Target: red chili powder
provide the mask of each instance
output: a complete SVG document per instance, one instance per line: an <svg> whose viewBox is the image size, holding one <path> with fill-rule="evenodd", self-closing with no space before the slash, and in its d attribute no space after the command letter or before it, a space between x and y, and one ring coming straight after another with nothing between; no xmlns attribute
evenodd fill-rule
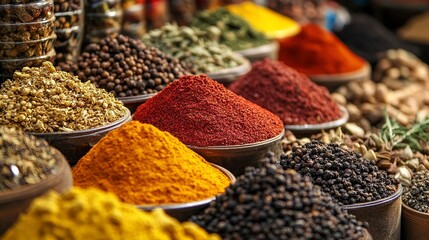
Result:
<svg viewBox="0 0 429 240"><path fill-rule="evenodd" d="M338 106L332 99L330 94L326 88L318 85L311 81L304 75L280 62L268 59L254 63L250 72L229 86L230 90L259 105L271 111L281 118L285 125L291 125L314 124L332 121L340 118L341 114Z"/></svg>
<svg viewBox="0 0 429 240"><path fill-rule="evenodd" d="M279 135L283 130L283 126L282 122L276 115L261 107L235 94L227 89L222 85L204 75L197 76L183 76L169 85L162 91L143 104L139 106L134 115L133 119L145 123L149 123L164 131L168 131L187 145L202 146L216 146L237 145L262 141Z"/></svg>
<svg viewBox="0 0 429 240"><path fill-rule="evenodd" d="M289 66L307 75L330 74L334 74L352 72L358 70L364 66L365 61L354 53L332 33L315 24L308 24L303 26L300 33L291 37L279 40L280 45L279 54L279 60L282 61Z"/></svg>

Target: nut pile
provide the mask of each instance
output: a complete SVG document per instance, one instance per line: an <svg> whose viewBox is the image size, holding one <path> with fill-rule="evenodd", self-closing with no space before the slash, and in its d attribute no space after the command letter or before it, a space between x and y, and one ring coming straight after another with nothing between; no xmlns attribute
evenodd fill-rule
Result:
<svg viewBox="0 0 429 240"><path fill-rule="evenodd" d="M322 192L318 186L314 186L307 177L303 177L293 170L284 171L278 166L273 164L274 156L269 155L270 162L265 162L264 166L260 168L248 167L244 175L238 178L236 182L226 189L226 193L219 196L202 214L190 218L209 232L217 232L224 240L236 239L362 239L364 235L363 231L364 225L339 207L330 196Z"/></svg>
<svg viewBox="0 0 429 240"><path fill-rule="evenodd" d="M143 38L143 42L149 45L157 48L164 52L169 54L183 62L188 69L192 69L198 73L212 73L223 69L235 67L242 65L245 61L245 59L232 51L229 47L216 43L218 42L205 40L201 35L205 35L206 32L195 28L185 27L186 26L180 27L176 25L168 24L161 28L150 31Z"/></svg>
<svg viewBox="0 0 429 240"><path fill-rule="evenodd" d="M42 66L30 68L26 67L19 71L15 72L12 80L8 80L0 87L0 125L4 125L12 127L20 128L27 132L34 132L38 133L49 132L59 132L79 130L83 130L105 125L115 121L126 115L126 109L122 103L104 90L96 88L93 84L89 82L83 83L77 78L65 72L55 70L54 66L49 62L43 62Z"/></svg>
<svg viewBox="0 0 429 240"><path fill-rule="evenodd" d="M385 108L389 116L396 119L403 125L409 125L414 122L415 118L420 119L429 114L429 95L426 93L429 89L429 79L428 66L422 62L413 55L403 50L389 50L384 57L377 64L374 74L374 81L368 80L360 83L352 82L345 86L341 87L333 94L333 98L340 104L346 107L350 115L350 122L356 123L367 131L371 131L371 126L379 127L382 123L384 110Z"/></svg>
<svg viewBox="0 0 429 240"><path fill-rule="evenodd" d="M64 159L63 155L59 151L54 148L49 146L45 140L28 135L21 131L12 128L8 128L0 125L0 192L10 189L13 189L21 185L33 184L47 178L47 176L56 172L57 164L59 160Z"/></svg>
<svg viewBox="0 0 429 240"><path fill-rule="evenodd" d="M182 76L188 73L177 59L168 56L156 49L147 47L139 40L133 39L123 35L115 37L109 37L102 40L99 44L95 43L88 45L84 52L79 56L77 64L60 64L58 68L65 71L72 72L76 75L83 81L90 81L98 87L105 89L110 92L119 97L132 96L156 93L165 88L165 86Z"/></svg>
<svg viewBox="0 0 429 240"><path fill-rule="evenodd" d="M304 175L311 177L311 181L316 185L321 186L322 190L328 193L344 205L374 201L390 196L394 193L399 182L384 171L378 169L374 162L364 158L359 154L343 148L337 144L325 144L316 140L314 140L302 146L293 148L290 154L280 156L280 163L283 169L294 169Z"/></svg>
<svg viewBox="0 0 429 240"><path fill-rule="evenodd" d="M421 171L414 175L410 186L404 187L404 191L402 195L403 201L406 205L420 212L429 213L429 201L428 203L429 195L428 191L429 187L429 171Z"/></svg>

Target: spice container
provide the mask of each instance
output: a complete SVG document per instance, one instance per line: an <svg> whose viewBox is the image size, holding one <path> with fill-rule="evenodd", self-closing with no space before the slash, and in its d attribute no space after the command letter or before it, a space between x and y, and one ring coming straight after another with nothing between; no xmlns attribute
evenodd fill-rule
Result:
<svg viewBox="0 0 429 240"><path fill-rule="evenodd" d="M420 212L409 207L403 203L402 206L402 220L401 239L408 240L423 240L428 238L429 232L427 227L429 223L429 213Z"/></svg>
<svg viewBox="0 0 429 240"><path fill-rule="evenodd" d="M170 17L168 7L168 0L145 0L145 14L147 26L147 29L150 30L160 28L164 26L170 19Z"/></svg>
<svg viewBox="0 0 429 240"><path fill-rule="evenodd" d="M262 141L254 143L240 145L220 146L216 146L200 147L188 145L188 147L202 156L208 161L221 166L231 171L234 175L238 176L244 173L245 168L248 166L258 166L259 161L269 152L272 152L277 158L282 152L281 146L280 144L285 132L283 131L282 133L272 138Z"/></svg>
<svg viewBox="0 0 429 240"><path fill-rule="evenodd" d="M82 10L74 10L76 11L64 12L56 12L55 15L56 20L55 21L55 26L56 30L64 29L68 29L76 27L83 28L84 24L84 18Z"/></svg>
<svg viewBox="0 0 429 240"><path fill-rule="evenodd" d="M0 4L0 23L22 23L39 22L51 19L54 15L54 5L53 0L43 0L35 2L24 4Z"/></svg>
<svg viewBox="0 0 429 240"><path fill-rule="evenodd" d="M136 39L141 39L141 38L145 32L145 18L144 3L139 3L132 1L124 1L122 5L123 12L122 29L122 33Z"/></svg>
<svg viewBox="0 0 429 240"><path fill-rule="evenodd" d="M118 101L119 99L130 111L132 115L138 107L156 94L157 93L152 93L154 94L149 94L133 96L123 97L118 97Z"/></svg>
<svg viewBox="0 0 429 240"><path fill-rule="evenodd" d="M237 51L235 52L237 53L248 59L251 63L253 63L257 61L263 60L267 58L275 60L277 60L278 56L278 50L279 46L277 42L273 40L273 42L253 48Z"/></svg>
<svg viewBox="0 0 429 240"><path fill-rule="evenodd" d="M246 59L244 59L242 64L241 65L236 67L228 68L213 72L209 73L207 73L207 76L226 86L227 86L239 78L247 73L251 70L251 66L250 62Z"/></svg>
<svg viewBox="0 0 429 240"><path fill-rule="evenodd" d="M187 220L192 216L200 213L214 201L216 197L211 197L206 199L198 201L179 204L172 204L150 205L137 205L138 208L147 211L151 211L157 208L161 208L169 215L179 220L179 221L183 221ZM226 169L215 164L210 164L214 167L218 169L230 179L231 184L236 183L236 178L231 172Z"/></svg>
<svg viewBox="0 0 429 240"><path fill-rule="evenodd" d="M96 13L101 14L106 14L110 12L116 11L120 11L121 9L121 1L119 0L85 0L85 13L96 14Z"/></svg>
<svg viewBox="0 0 429 240"><path fill-rule="evenodd" d="M369 223L369 232L374 239L387 240L397 240L401 239L401 196L403 188L400 184L397 188L396 192L392 195L386 198L370 202L347 205L341 207L346 210L351 214L355 215L357 220ZM418 239L416 238L410 238L413 239Z"/></svg>
<svg viewBox="0 0 429 240"><path fill-rule="evenodd" d="M21 42L0 42L0 59L19 59L36 57L43 56L49 53L53 48L53 44L56 39L56 35L54 34L47 38L37 40L33 40Z"/></svg>
<svg viewBox="0 0 429 240"><path fill-rule="evenodd" d="M56 29L57 39L55 42L55 47L57 54L55 61L58 63L59 62L72 61L76 61L81 45L82 41L82 37L83 31L79 27L75 26L75 27L67 29Z"/></svg>
<svg viewBox="0 0 429 240"><path fill-rule="evenodd" d="M0 40L3 42L22 42L41 39L46 38L50 36L54 33L54 24L55 18L54 16L49 19L42 21L37 22L19 23L0 23Z"/></svg>
<svg viewBox="0 0 429 240"><path fill-rule="evenodd" d="M189 25L191 22L194 15L196 11L196 4L194 0L168 0L169 8L171 19L172 22L176 22L179 25Z"/></svg>
<svg viewBox="0 0 429 240"><path fill-rule="evenodd" d="M120 34L121 28L122 15L122 11L111 11L113 12L101 13L86 13L85 22L85 38L84 43L85 46L91 43L96 43L100 42L103 38L110 37L114 37Z"/></svg>

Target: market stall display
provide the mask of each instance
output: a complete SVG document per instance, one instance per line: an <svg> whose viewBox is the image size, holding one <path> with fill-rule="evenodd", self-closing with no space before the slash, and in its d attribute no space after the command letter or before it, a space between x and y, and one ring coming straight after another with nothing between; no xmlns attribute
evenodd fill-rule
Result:
<svg viewBox="0 0 429 240"><path fill-rule="evenodd" d="M53 190L61 192L68 190L72 184L71 170L62 154L56 149L52 147L45 141L26 134L21 130L0 126L0 156L2 160L0 164L0 234L2 234L15 222L19 215L25 211L32 200L48 191Z"/></svg>

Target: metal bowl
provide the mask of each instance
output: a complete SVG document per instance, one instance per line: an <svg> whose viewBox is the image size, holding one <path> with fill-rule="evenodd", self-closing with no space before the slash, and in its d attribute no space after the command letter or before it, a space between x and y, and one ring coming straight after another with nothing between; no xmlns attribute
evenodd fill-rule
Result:
<svg viewBox="0 0 429 240"><path fill-rule="evenodd" d="M227 86L233 82L240 77L244 75L250 71L251 69L251 65L248 59L242 58L244 59L244 63L242 65L235 67L220 70L215 72L209 73L207 73L207 76Z"/></svg>
<svg viewBox="0 0 429 240"><path fill-rule="evenodd" d="M199 213L205 209L211 202L215 200L215 196L209 198L197 201L184 203L174 204L170 204L148 205L137 205L138 208L143 210L150 211L156 208L162 208L166 213L180 221L186 221L192 216ZM226 169L222 167L215 164L210 164L221 171L231 180L231 184L235 183L236 179L234 175Z"/></svg>
<svg viewBox="0 0 429 240"><path fill-rule="evenodd" d="M357 220L369 223L369 232L374 239L381 240L400 240L401 232L401 204L402 202L401 197L403 189L401 185L399 185L395 193L388 197L374 201L364 203L360 203L342 206L342 208L346 210L351 214L355 215Z"/></svg>
<svg viewBox="0 0 429 240"><path fill-rule="evenodd" d="M270 43L253 48L237 51L235 52L237 53L248 59L251 63L268 58L270 59L277 60L278 56L278 51L279 45L277 41L272 41Z"/></svg>
<svg viewBox="0 0 429 240"><path fill-rule="evenodd" d="M72 174L69 166L65 160L61 159L60 160L57 165L57 169L56 173L50 175L45 179L37 183L18 187L15 189L0 192L0 236L16 221L21 213L25 212L33 200L51 190L56 191L60 193L64 193L72 187Z"/></svg>
<svg viewBox="0 0 429 240"><path fill-rule="evenodd" d="M343 125L347 122L349 118L349 114L347 110L343 106L339 105L338 106L341 112L342 113L340 118L336 120L328 122L318 124L314 124L292 125L284 125L285 129L292 131L294 135L300 138L305 137L309 137L314 134L321 132L323 130L327 130L339 127Z"/></svg>
<svg viewBox="0 0 429 240"><path fill-rule="evenodd" d="M152 97L156 95L158 93L152 93L154 94L149 94L133 96L121 97L117 97L118 101L119 99L130 111L132 115L138 107L143 103L150 99Z"/></svg>
<svg viewBox="0 0 429 240"><path fill-rule="evenodd" d="M402 204L402 227L401 231L402 239L407 240L424 240L428 238L429 234L429 213L420 212L410 207L403 203Z"/></svg>
<svg viewBox="0 0 429 240"><path fill-rule="evenodd" d="M267 152L269 151L273 152L277 157L282 153L281 142L285 132L284 129L280 134L272 138L262 141L254 143L238 145L220 146L213 146L201 147L188 145L188 147L200 155L208 161L224 167L229 170L235 175L238 176L244 173L245 168L248 166L257 166L260 159L264 158Z"/></svg>
<svg viewBox="0 0 429 240"><path fill-rule="evenodd" d="M85 130L81 130L68 132L39 133L28 133L28 134L41 138L45 139L50 145L58 149L66 158L71 166L75 165L79 159L85 155L96 143L110 131L119 127L123 124L127 122L131 121L131 115L129 110L127 108L125 116L116 121L103 126L93 128Z"/></svg>

